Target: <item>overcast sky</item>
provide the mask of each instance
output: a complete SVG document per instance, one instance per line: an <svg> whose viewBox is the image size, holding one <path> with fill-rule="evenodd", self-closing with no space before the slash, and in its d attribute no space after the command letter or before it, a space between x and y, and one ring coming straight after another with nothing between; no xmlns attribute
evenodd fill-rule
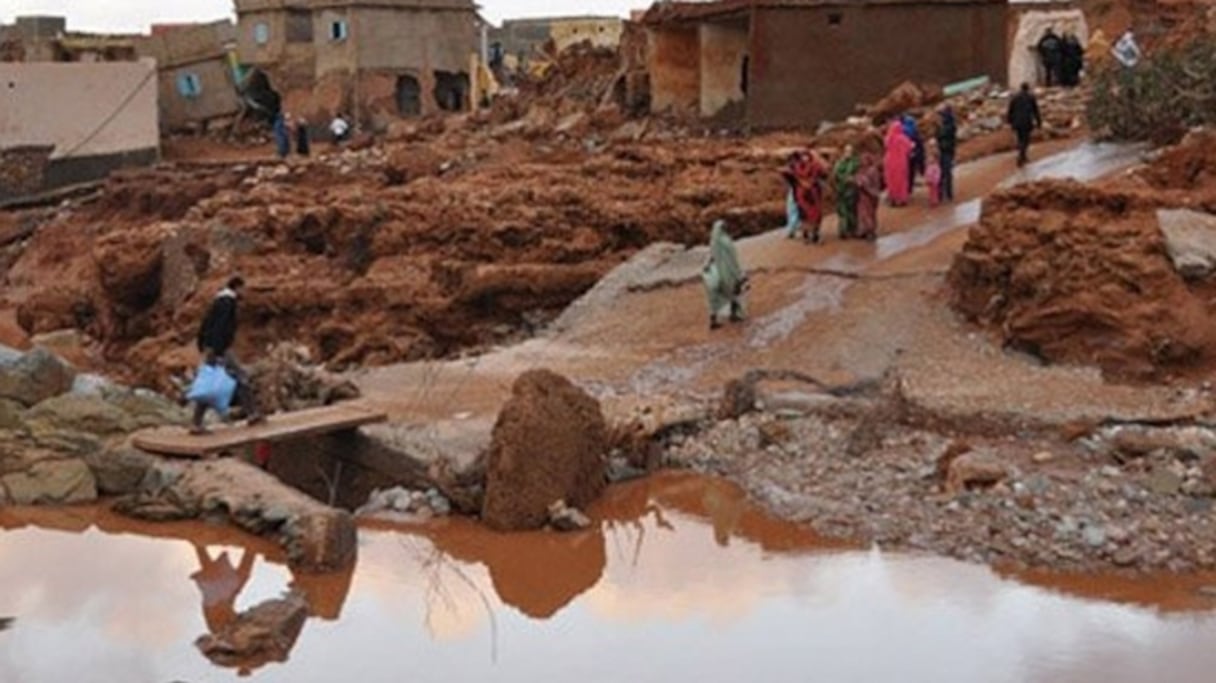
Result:
<svg viewBox="0 0 1216 683"><path fill-rule="evenodd" d="M150 23L214 20L231 16L233 3L227 0L0 0L0 23L11 23L17 15L43 14L67 16L69 30L127 32L146 32ZM648 7L651 0L481 0L482 12L488 20L498 23L504 18L586 14L614 14L625 16L630 9Z"/></svg>

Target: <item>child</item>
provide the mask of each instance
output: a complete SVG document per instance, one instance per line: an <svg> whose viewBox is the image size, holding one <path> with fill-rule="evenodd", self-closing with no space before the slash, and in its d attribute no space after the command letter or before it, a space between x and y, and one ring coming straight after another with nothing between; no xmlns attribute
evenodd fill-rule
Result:
<svg viewBox="0 0 1216 683"><path fill-rule="evenodd" d="M938 151L935 145L930 147L925 173L925 179L929 195L929 206L935 207L941 202L941 183L942 177Z"/></svg>

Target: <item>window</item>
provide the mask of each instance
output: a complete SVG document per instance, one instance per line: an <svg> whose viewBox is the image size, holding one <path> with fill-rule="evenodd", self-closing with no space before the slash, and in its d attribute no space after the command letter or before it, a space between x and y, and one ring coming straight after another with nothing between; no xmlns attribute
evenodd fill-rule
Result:
<svg viewBox="0 0 1216 683"><path fill-rule="evenodd" d="M339 19L331 22L330 31L330 35L331 41L338 42L346 40L348 36L348 26L346 20Z"/></svg>
<svg viewBox="0 0 1216 683"><path fill-rule="evenodd" d="M202 84L198 75L190 72L181 72L177 78L177 87L180 95L185 98L190 99L194 99L200 97L202 92Z"/></svg>
<svg viewBox="0 0 1216 683"><path fill-rule="evenodd" d="M268 43L270 38L270 32L269 25L264 22L257 22L253 28L253 34L255 42L259 45L264 45Z"/></svg>

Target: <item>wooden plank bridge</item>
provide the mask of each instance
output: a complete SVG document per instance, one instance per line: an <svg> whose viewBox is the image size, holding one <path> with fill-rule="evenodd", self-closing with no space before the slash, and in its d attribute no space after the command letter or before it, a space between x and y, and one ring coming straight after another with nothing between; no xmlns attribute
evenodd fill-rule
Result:
<svg viewBox="0 0 1216 683"><path fill-rule="evenodd" d="M154 454L193 458L216 454L259 443L279 441L354 429L361 426L385 421L387 417L384 412L374 409L364 403L355 401L269 416L265 422L250 427L241 423L216 427L206 435L192 435L186 427L163 427L141 431L134 435L133 443L137 448Z"/></svg>

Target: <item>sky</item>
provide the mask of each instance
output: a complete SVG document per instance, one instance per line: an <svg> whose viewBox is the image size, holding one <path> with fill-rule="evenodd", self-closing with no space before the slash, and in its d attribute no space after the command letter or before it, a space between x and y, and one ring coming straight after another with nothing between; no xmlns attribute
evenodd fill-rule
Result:
<svg viewBox="0 0 1216 683"><path fill-rule="evenodd" d="M232 0L176 0L170 3L163 0L3 0L0 4L0 23L12 23L15 16L37 14L67 16L69 30L109 32L147 32L150 23L163 23L214 20L232 16ZM480 0L483 16L496 24L507 18L587 14L614 14L624 16L632 9L649 7L650 0Z"/></svg>

